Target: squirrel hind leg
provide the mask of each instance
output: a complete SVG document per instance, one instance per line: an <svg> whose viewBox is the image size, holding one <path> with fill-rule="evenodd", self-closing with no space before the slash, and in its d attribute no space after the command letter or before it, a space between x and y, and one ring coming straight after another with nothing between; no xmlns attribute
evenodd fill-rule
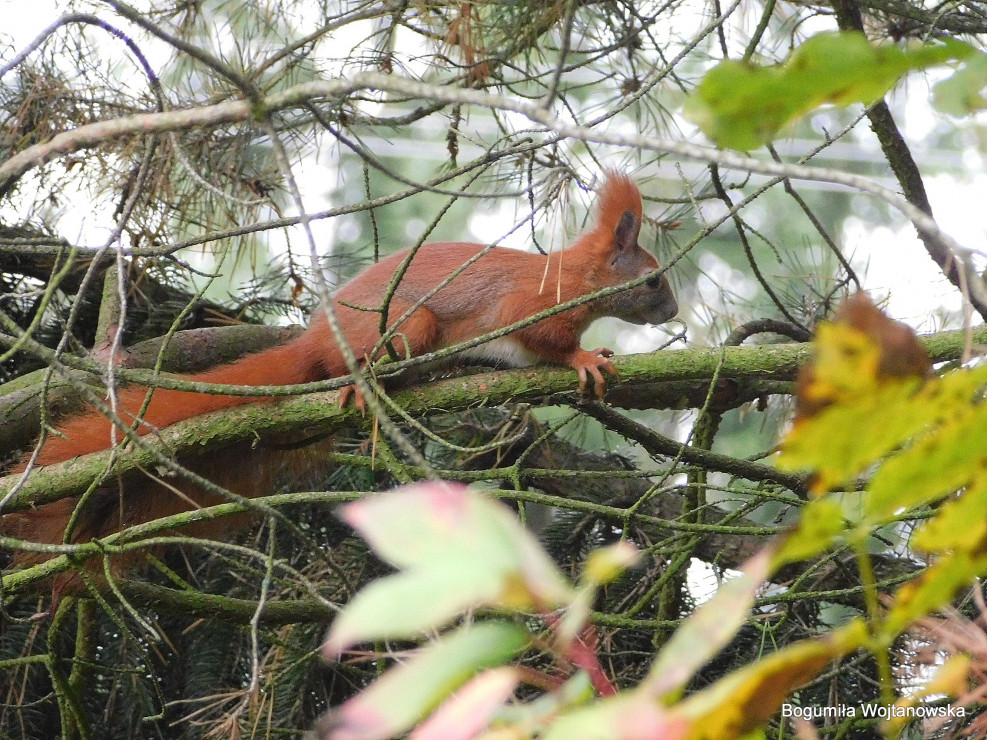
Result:
<svg viewBox="0 0 987 740"><path fill-rule="evenodd" d="M396 328L390 344L400 359L417 356L435 349L441 334L438 317L426 307L421 307ZM347 333L352 350L359 355L359 363L361 370L367 366L370 353L380 337L377 325L367 326L370 322L364 319L363 331ZM363 413L367 407L362 393L354 383L340 390L339 403L340 407L345 407L350 402ZM393 301L389 308L389 316L401 316L413 304L402 301ZM330 376L335 377L350 373L340 353L337 361L331 369ZM386 347L377 351L374 357L375 361L387 355ZM376 322L377 314L367 312L363 314ZM367 339L362 342L358 339L362 337Z"/></svg>

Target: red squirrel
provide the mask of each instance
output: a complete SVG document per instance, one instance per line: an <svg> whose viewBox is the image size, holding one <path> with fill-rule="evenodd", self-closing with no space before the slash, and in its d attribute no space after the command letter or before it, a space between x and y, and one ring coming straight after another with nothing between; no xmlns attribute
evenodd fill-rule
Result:
<svg viewBox="0 0 987 740"><path fill-rule="evenodd" d="M642 200L636 185L625 176L609 172L600 190L595 221L569 248L543 256L495 246L418 308L397 330L398 348L419 355L465 341L507 326L563 302L658 271L659 263L637 243L642 220ZM576 369L582 391L592 376L596 395L603 396L604 372L615 374L608 349L589 351L579 348L580 336L594 319L610 315L638 324L658 324L673 318L679 308L665 275L658 274L635 288L564 311L468 351L469 357L520 366L540 361ZM188 377L197 382L246 385L289 385L343 376L349 371L323 313L318 314L304 333L288 343ZM129 526L220 501L186 482L154 480L136 473L88 503L69 540L80 543ZM297 476L316 465L324 446L292 451L242 446L181 462L198 474L247 498L270 493L281 475ZM408 251L401 251L373 265L342 286L332 297L340 324L357 357L369 352L379 341L379 312L357 310L348 306L380 307L389 282ZM487 247L474 243L450 242L423 245L416 253L388 308L392 323L458 267ZM48 465L109 447L111 423L95 409L61 421L42 446L35 464ZM266 399L254 397L214 395L157 388L136 430L141 435L203 413ZM0 533L37 542L61 543L77 500L65 499L30 511L5 515L0 522ZM132 385L118 392L118 414L129 423L144 404L147 388ZM241 525L226 519L195 525L183 531L194 536L218 536ZM23 553L15 554L15 563L34 563L45 558ZM26 458L14 471L26 469Z"/></svg>

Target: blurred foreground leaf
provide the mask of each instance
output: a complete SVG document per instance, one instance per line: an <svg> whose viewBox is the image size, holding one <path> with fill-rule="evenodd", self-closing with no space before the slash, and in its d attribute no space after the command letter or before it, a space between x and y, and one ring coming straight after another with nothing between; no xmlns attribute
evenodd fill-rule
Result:
<svg viewBox="0 0 987 740"><path fill-rule="evenodd" d="M430 628L440 628L471 606L507 606L522 609L550 609L574 599L574 592L542 549L506 507L461 486L430 482L390 492L344 506L341 515L386 559L403 571L380 579L359 593L333 623L324 651L331 658L355 642L379 639L411 638Z"/></svg>
<svg viewBox="0 0 987 740"><path fill-rule="evenodd" d="M753 149L771 140L787 123L823 104L847 105L858 102L869 104L882 97L907 72L971 56L975 51L965 43L949 39L934 44L905 47L873 44L861 33L840 33L826 32L808 39L798 47L783 64L764 67L732 60L722 62L708 72L686 103L685 113L717 146L742 150ZM947 91L949 99L958 95Z"/></svg>
<svg viewBox="0 0 987 740"><path fill-rule="evenodd" d="M528 645L528 635L522 628L503 622L486 622L462 628L430 644L413 655L410 659L390 670L364 691L324 717L320 722L320 733L335 740L383 740L403 733L424 717L450 694L483 669L501 664L523 650ZM495 680L500 688L506 688Z"/></svg>

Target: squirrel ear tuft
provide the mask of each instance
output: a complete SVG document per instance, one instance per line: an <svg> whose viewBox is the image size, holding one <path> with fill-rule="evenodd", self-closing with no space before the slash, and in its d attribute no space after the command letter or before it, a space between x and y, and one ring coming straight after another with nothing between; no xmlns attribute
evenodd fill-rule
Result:
<svg viewBox="0 0 987 740"><path fill-rule="evenodd" d="M607 232L614 233L626 211L630 211L640 222L643 212L641 195L635 183L628 176L611 171L608 171L598 194L596 225Z"/></svg>

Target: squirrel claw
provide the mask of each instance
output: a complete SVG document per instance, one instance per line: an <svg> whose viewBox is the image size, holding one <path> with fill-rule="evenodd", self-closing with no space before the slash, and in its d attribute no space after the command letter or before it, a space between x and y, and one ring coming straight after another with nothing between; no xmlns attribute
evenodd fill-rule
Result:
<svg viewBox="0 0 987 740"><path fill-rule="evenodd" d="M593 395L599 399L603 399L606 383L603 371L618 377L618 372L609 359L614 353L607 348L598 348L592 351L578 350L570 364L577 372L579 379L579 391L585 397L589 396L587 385L588 380L591 376L593 380Z"/></svg>
<svg viewBox="0 0 987 740"><path fill-rule="evenodd" d="M366 403L363 394L356 385L349 385L342 388L339 393L338 404L339 408L345 408L352 399L353 404L362 414L366 414Z"/></svg>

